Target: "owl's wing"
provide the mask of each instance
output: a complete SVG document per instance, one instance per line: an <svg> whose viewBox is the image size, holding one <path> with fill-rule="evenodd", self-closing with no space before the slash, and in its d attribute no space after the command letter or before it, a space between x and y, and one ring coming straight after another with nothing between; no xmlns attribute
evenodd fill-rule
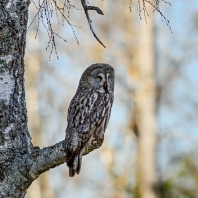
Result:
<svg viewBox="0 0 198 198"><path fill-rule="evenodd" d="M105 114L105 106L102 101L98 102L97 98L98 94L87 94L78 98L80 97L75 97L75 98L71 103L68 112L68 126L66 130L66 148L74 152L82 149L83 147L87 142L92 134L93 134L94 130L100 123Z"/></svg>
<svg viewBox="0 0 198 198"><path fill-rule="evenodd" d="M108 95L109 97L105 103L104 102L102 103L106 105L102 105L101 104L102 108L100 108L101 116L98 120L97 126L94 131L94 133L88 145L85 149L83 154L85 155L94 150L100 147L102 144L104 140L104 134L108 124L111 112L111 108L113 103L113 96L109 95Z"/></svg>
<svg viewBox="0 0 198 198"><path fill-rule="evenodd" d="M68 113L68 126L66 130L65 145L66 152L67 156L67 164L70 168L72 177L77 171L77 174L80 170L81 159L84 149L84 148L91 138L95 130L101 121L105 114L105 106L102 100L101 102L98 98L98 94L96 93L91 92L84 95L78 96L80 95L76 95L72 101L69 108Z"/></svg>

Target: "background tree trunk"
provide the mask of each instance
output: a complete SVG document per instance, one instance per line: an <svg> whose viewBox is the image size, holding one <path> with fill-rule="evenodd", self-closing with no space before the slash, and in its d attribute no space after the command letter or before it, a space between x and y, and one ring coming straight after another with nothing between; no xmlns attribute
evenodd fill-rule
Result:
<svg viewBox="0 0 198 198"><path fill-rule="evenodd" d="M144 19L141 21L140 36L140 40L139 53L137 65L137 70L138 78L137 76L135 95L134 118L135 119L134 126L134 130L137 136L137 145L138 149L137 154L137 191L138 197L145 198L157 198L157 193L156 189L157 183L156 156L156 96L155 73L155 57L154 44L153 11L152 13L153 8L151 6L147 8L149 15L146 20L147 20L147 25Z"/></svg>

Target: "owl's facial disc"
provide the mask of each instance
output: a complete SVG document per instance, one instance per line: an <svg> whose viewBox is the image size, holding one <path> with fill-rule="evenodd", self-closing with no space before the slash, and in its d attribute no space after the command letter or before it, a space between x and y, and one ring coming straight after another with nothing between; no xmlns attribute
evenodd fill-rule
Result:
<svg viewBox="0 0 198 198"><path fill-rule="evenodd" d="M103 70L94 70L91 74L90 79L90 83L93 88L98 91L102 93L105 93L108 89L108 84L107 79L105 73L106 72L102 69Z"/></svg>
<svg viewBox="0 0 198 198"><path fill-rule="evenodd" d="M96 83L96 87L95 87L97 91L101 92L102 93L106 92L104 91L107 90L107 84L106 80L105 75L104 73L100 73L96 76L98 77L96 78L98 82Z"/></svg>

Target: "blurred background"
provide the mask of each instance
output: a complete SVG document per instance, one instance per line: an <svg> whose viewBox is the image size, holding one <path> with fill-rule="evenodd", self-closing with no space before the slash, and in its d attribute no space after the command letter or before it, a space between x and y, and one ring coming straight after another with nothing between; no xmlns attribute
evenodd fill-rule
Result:
<svg viewBox="0 0 198 198"><path fill-rule="evenodd" d="M107 48L102 47L93 36L90 30L83 10L80 1L74 0L70 2L77 8L71 7L68 20L81 28L74 27L75 36L70 26L65 22L64 27L61 20L57 20L55 12L51 22L55 32L68 41L66 43L56 35L55 39L59 60L55 51L50 55L51 47L46 50L49 40L45 27L40 22L37 38L35 39L38 22L37 18L28 30L27 37L27 44L25 58L25 76L29 131L34 145L42 148L56 143L64 139L67 122L67 114L68 106L76 91L81 74L91 64L101 62L111 64L115 69L115 99L109 124L105 136L105 140L102 147L83 157L81 173L73 178L69 178L67 165L63 164L41 175L30 187L27 193L26 198L133 198L198 198L198 190L198 91L198 2L192 0L186 1L171 0L172 6L162 1L160 5L162 12L170 22L172 32L161 15L153 11L152 7L148 5L147 9L149 14L145 22L143 12L139 13L139 5L135 0L132 4L132 13L129 8L131 1L106 1L93 0L88 3L99 7L104 11L104 16L98 14L94 11L89 11L95 32ZM32 2L29 8L29 25L38 11ZM60 4L65 2L60 0Z"/></svg>

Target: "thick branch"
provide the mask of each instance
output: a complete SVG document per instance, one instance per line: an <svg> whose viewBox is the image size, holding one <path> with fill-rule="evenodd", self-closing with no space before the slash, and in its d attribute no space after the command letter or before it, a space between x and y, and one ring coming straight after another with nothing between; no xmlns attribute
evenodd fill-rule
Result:
<svg viewBox="0 0 198 198"><path fill-rule="evenodd" d="M92 6L87 6L86 0L81 0L82 5L85 12L85 14L87 18L90 28L90 29L94 36L98 41L98 42L106 48L105 46L100 40L97 36L94 31L91 23L92 21L90 19L89 15L88 10L94 10L98 12L96 13L103 15L102 9L101 11L98 7Z"/></svg>
<svg viewBox="0 0 198 198"><path fill-rule="evenodd" d="M25 192L24 191L28 189L32 182L39 177L39 175L47 171L51 168L53 168L65 162L66 162L66 153L64 147L64 141L62 141L52 146L46 147L42 149L41 149L34 147L33 152L31 153L27 153L17 157L13 160L11 167L7 168L7 174L5 179L2 184L2 186L11 185L14 190L13 192L18 193L18 197L23 197L23 196ZM9 189L3 188L4 192L2 193L6 194L9 193ZM85 155L92 151L93 150L89 150L84 153L84 155ZM1 187L0 185L0 189L1 191Z"/></svg>
<svg viewBox="0 0 198 198"><path fill-rule="evenodd" d="M62 141L52 146L43 148L43 149L38 150L34 150L34 152L30 155L27 157L28 161L28 164L32 166L31 167L29 171L29 175L34 179L35 179L41 174L44 172L48 171L51 168L53 168L65 162L66 160L66 154L64 148L64 141Z"/></svg>
<svg viewBox="0 0 198 198"><path fill-rule="evenodd" d="M39 175L47 171L51 168L58 166L63 163L66 162L66 154L64 146L64 141L62 141L52 146L46 147L42 149L41 149L34 147L34 149L32 153L28 153L24 155L22 155L18 157L14 160L9 172L12 177L12 182L14 186L23 186L26 190L32 182L39 177ZM93 149L88 150L90 151L84 151L86 152L82 154L85 155L92 151ZM20 185L18 181L20 177Z"/></svg>
<svg viewBox="0 0 198 198"><path fill-rule="evenodd" d="M31 178L34 180L41 174L47 171L51 168L53 168L65 162L66 162L66 154L65 150L64 141L62 141L52 146L46 147L42 149L34 149L34 151L30 154L26 155L26 160L27 164L26 166L30 167L28 171ZM85 151L83 154L84 155L88 154L90 152L96 148L92 149L90 147L90 149Z"/></svg>

